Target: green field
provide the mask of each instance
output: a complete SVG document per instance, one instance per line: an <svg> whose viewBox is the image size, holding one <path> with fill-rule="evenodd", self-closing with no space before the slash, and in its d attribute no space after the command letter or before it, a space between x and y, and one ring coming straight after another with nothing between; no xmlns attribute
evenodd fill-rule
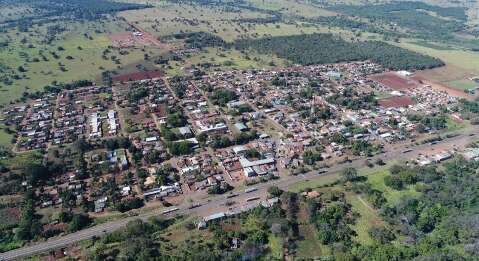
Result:
<svg viewBox="0 0 479 261"><path fill-rule="evenodd" d="M179 33L196 32L206 32L216 35L229 42L245 37L259 38L267 36L278 36L317 33L331 31L328 28L302 22L296 19L287 22L283 21L274 23L254 23L244 19L272 18L272 15L265 12L254 11L242 9L234 11L220 7L193 5L164 4L158 7L139 10L119 12L119 16L124 18L128 21L140 26L147 31L160 38L166 36ZM313 7L307 8L308 6L282 0L279 2L274 1L269 4L265 2L266 7L260 7L266 10L275 10L279 8L282 12L291 11L295 13L301 11L303 15L309 13L315 16L328 16L334 13L322 9ZM283 9L282 5L295 6L295 9ZM347 30L341 33L348 34ZM334 30L340 33L340 30Z"/></svg>
<svg viewBox="0 0 479 261"><path fill-rule="evenodd" d="M360 195L357 195L353 193L346 193L347 202L351 204L354 211L359 214L359 217L355 224L351 227L356 231L357 235L355 239L362 244L371 244L374 242L369 235L368 231L371 227L383 224L383 221L375 209L369 204L365 198Z"/></svg>
<svg viewBox="0 0 479 261"><path fill-rule="evenodd" d="M479 87L479 84L470 80L466 79L461 79L463 80L459 80L451 81L446 83L447 85L454 88L466 90L470 89L474 89L478 87Z"/></svg>
<svg viewBox="0 0 479 261"><path fill-rule="evenodd" d="M394 204L399 202L402 197L407 196L417 197L421 194L415 190L414 186L408 186L403 190L399 191L386 186L384 182L384 178L389 175L389 171L383 170L368 176L368 181L372 186L372 188L384 192L384 195L387 200L388 204Z"/></svg>
<svg viewBox="0 0 479 261"><path fill-rule="evenodd" d="M0 50L0 65L6 65L11 68L6 75L16 75L21 78L10 84L0 83L0 89L2 93L0 104L5 104L22 96L23 92L42 91L43 87L55 81L66 83L81 79L97 80L103 70L118 70L127 65L142 62L146 52L152 57L160 51L152 47L129 49L122 53L117 49L108 48L112 43L107 36L114 33L125 32L127 26L124 22L109 20L90 22L66 22L59 27L66 31L58 33L50 43L46 44L45 41L51 41L46 38L48 27L53 24L32 27L28 33L11 30L0 36L0 41L9 39L9 46ZM106 59L102 58L102 54L107 48L111 52L106 55ZM24 72L20 71L20 66L24 68ZM52 53L57 54L56 59Z"/></svg>
<svg viewBox="0 0 479 261"><path fill-rule="evenodd" d="M268 10L277 11L287 16L296 16L310 18L322 16L331 16L336 15L336 13L323 9L306 2L302 1L275 0L247 0L247 2L258 8Z"/></svg>
<svg viewBox="0 0 479 261"><path fill-rule="evenodd" d="M424 72L420 72L421 75L436 81L448 84L452 87L460 89L465 89L470 88L472 84L467 79L479 74L479 53L471 51L459 49L447 50L428 47L422 45L418 45L416 41L403 41L398 46L438 58L442 60L446 63L446 67L437 68L432 70L428 70Z"/></svg>
<svg viewBox="0 0 479 261"><path fill-rule="evenodd" d="M187 58L186 62L169 62L168 67L164 66L163 69L170 75L182 75L186 74L184 69L193 65L199 67L203 64L215 64L219 66L216 69L226 70L263 68L280 67L289 64L286 60L274 56L270 56L262 54L253 54L245 55L236 50L228 49L226 50L218 48L207 48Z"/></svg>

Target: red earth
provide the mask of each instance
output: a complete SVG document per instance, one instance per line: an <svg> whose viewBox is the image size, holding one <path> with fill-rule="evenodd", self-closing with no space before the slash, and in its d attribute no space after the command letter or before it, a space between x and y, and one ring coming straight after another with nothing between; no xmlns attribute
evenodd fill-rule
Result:
<svg viewBox="0 0 479 261"><path fill-rule="evenodd" d="M394 90L400 91L409 89L413 89L421 85L415 80L410 79L402 77L393 72L386 72L386 73L370 76L371 79L381 84Z"/></svg>
<svg viewBox="0 0 479 261"><path fill-rule="evenodd" d="M113 76L112 78L113 82L117 82L136 81L150 79L159 78L163 76L163 72L159 71L147 71L143 72L138 72Z"/></svg>
<svg viewBox="0 0 479 261"><path fill-rule="evenodd" d="M381 99L378 101L381 106L387 108L391 108L404 107L415 104L415 103L410 97L404 96L397 96L393 97Z"/></svg>

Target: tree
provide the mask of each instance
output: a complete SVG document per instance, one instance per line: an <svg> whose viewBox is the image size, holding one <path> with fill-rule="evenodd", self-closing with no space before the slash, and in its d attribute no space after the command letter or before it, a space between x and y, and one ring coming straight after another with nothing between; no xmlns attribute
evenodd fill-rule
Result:
<svg viewBox="0 0 479 261"><path fill-rule="evenodd" d="M274 186L272 186L268 188L268 192L271 196L276 197L280 197L283 192L284 191L279 188L280 187Z"/></svg>
<svg viewBox="0 0 479 261"><path fill-rule="evenodd" d="M82 229L88 226L91 222L91 220L89 216L84 214L74 214L74 215L69 225L69 231L74 232Z"/></svg>
<svg viewBox="0 0 479 261"><path fill-rule="evenodd" d="M373 239L382 244L384 244L388 243L396 238L393 232L388 229L384 227L375 227L377 226L370 228L368 231L368 233Z"/></svg>
<svg viewBox="0 0 479 261"><path fill-rule="evenodd" d="M343 181L348 182L354 181L358 178L358 174L356 169L351 167L347 167L349 168L345 168L341 173L341 176L343 180Z"/></svg>

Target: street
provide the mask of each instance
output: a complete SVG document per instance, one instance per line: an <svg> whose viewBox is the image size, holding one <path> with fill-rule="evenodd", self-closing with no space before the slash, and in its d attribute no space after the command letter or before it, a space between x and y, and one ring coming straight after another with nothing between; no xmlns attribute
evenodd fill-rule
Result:
<svg viewBox="0 0 479 261"><path fill-rule="evenodd" d="M284 190L288 190L289 186L301 181L320 179L325 176L336 174L347 167L352 167L359 168L363 167L365 158L361 158L347 163L331 166L324 174L318 174L318 170L296 176L290 175L275 181L253 185L257 190L247 193L243 191L238 192L238 196L229 199L224 195L218 195L199 201L193 202L199 206L191 209L187 202L176 206L179 210L166 214L161 214L165 209L155 211L98 225L70 234L64 236L53 238L47 241L34 243L31 245L0 254L0 260L10 260L33 255L69 245L73 243L112 232L123 227L130 221L137 219L147 220L149 217L161 215L166 217L170 217L178 215L191 215L206 216L215 213L228 210L227 201L232 201L236 202L232 207L237 207L245 203L247 198L258 197L264 200L267 195L267 189L271 186L277 186ZM402 150L388 151L384 153L370 158L371 163L377 159L381 159L385 162L393 160L409 160L416 157L425 151L434 151L436 153L445 148L462 147L477 139L471 135L477 133L479 128L473 127L463 131L461 135L449 138L445 138L435 144L428 143L414 146L410 146L408 150Z"/></svg>

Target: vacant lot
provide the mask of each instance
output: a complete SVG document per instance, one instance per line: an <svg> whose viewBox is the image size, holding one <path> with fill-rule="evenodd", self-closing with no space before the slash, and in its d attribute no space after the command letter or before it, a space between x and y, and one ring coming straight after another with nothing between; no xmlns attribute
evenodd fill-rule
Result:
<svg viewBox="0 0 479 261"><path fill-rule="evenodd" d="M409 79L402 77L397 74L392 72L371 76L370 78L375 81L394 90L398 90L399 91L416 88L418 85L418 83Z"/></svg>

